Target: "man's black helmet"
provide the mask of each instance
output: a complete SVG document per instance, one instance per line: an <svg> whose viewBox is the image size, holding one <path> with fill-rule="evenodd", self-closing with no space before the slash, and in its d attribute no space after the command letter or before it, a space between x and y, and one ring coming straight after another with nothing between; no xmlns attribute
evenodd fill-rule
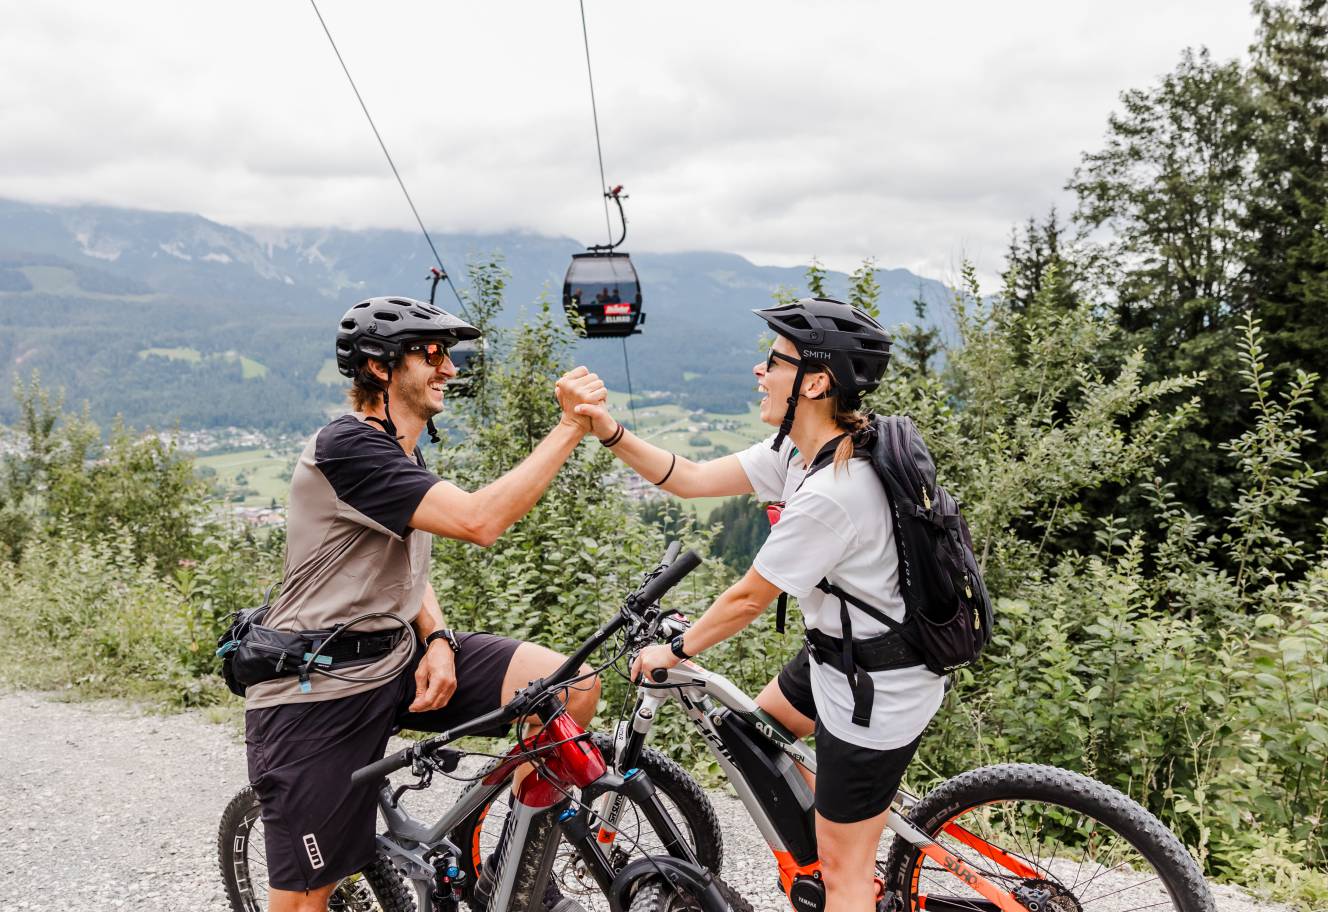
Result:
<svg viewBox="0 0 1328 912"><path fill-rule="evenodd" d="M862 396L875 390L879 385L890 359L891 336L875 319L853 305L827 298L806 298L793 303L753 311L770 325L773 330L794 343L801 358L809 367L815 364L828 367L835 380L834 392L849 406L855 406Z"/></svg>
<svg viewBox="0 0 1328 912"><path fill-rule="evenodd" d="M341 375L353 378L358 367L371 358L391 365L401 361L404 343L425 340L440 340L449 345L479 338L480 332L468 323L441 309L427 303L407 298L393 297L376 297L360 302L349 309L340 321L336 337L336 362Z"/></svg>

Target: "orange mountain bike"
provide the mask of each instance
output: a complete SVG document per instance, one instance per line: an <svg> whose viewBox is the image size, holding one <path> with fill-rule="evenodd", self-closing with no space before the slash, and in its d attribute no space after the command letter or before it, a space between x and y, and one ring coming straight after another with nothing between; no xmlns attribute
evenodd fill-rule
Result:
<svg viewBox="0 0 1328 912"><path fill-rule="evenodd" d="M877 863L880 912L1133 912L1170 909L1179 912L1210 912L1215 904L1200 869L1180 841L1152 814L1117 790L1079 774L1043 765L1007 764L977 769L947 780L921 800L902 791L895 800ZM636 767L661 706L673 699L700 733L771 849L777 865L780 886L797 912L820 912L826 902L815 838L813 794L797 767L815 772L814 754L727 678L692 663L655 671L654 679L640 683L634 709L619 725L610 762L621 770ZM637 883L628 906L631 912L672 912L700 904L672 885L647 880ZM667 642L687 628L685 619L657 608L632 629L635 649L654 641ZM612 822L618 796L609 796L600 817ZM601 841L613 840L610 828L601 831Z"/></svg>

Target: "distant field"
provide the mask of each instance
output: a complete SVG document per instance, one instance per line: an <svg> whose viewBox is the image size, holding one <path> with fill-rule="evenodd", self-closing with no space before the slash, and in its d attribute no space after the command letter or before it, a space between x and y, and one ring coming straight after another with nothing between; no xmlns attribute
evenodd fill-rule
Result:
<svg viewBox="0 0 1328 912"><path fill-rule="evenodd" d="M186 347L174 348L148 348L138 352L139 359L154 356L197 364L202 362L203 357L197 349ZM259 362L232 350L222 353L207 356L211 358L218 358L233 362L238 360L241 366L243 379L258 379L266 376L268 368Z"/></svg>
<svg viewBox="0 0 1328 912"><path fill-rule="evenodd" d="M315 379L317 383L328 385L340 385L347 382L345 378L340 374L334 358L325 359Z"/></svg>
<svg viewBox="0 0 1328 912"><path fill-rule="evenodd" d="M247 496L243 502L246 506L267 506L274 498L280 505L285 503L289 490L289 482L284 476L289 462L296 454L292 452L277 452L270 449L250 449L219 455L196 457L195 464L200 467L208 467L216 471L218 482L231 491L239 487L238 479L242 474L245 478L244 487L253 489L259 493Z"/></svg>
<svg viewBox="0 0 1328 912"><path fill-rule="evenodd" d="M725 447L731 452L737 452L769 436L773 429L760 421L758 404L754 401L746 413L738 415L710 414L695 415L676 405L670 404L637 406L635 417L638 425L634 430L643 439L689 458L710 458L716 445ZM682 501L683 506L704 521L727 498L715 497ZM628 396L624 393L610 391L610 408L615 417L632 427L633 416L627 407ZM699 436L709 439L709 444L695 444L691 441Z"/></svg>
<svg viewBox="0 0 1328 912"><path fill-rule="evenodd" d="M156 294L128 294L97 292L80 286L77 275L72 269L62 266L44 266L31 265L17 267L26 276L33 287L29 292L18 292L18 294L43 294L91 299L145 301L160 297Z"/></svg>

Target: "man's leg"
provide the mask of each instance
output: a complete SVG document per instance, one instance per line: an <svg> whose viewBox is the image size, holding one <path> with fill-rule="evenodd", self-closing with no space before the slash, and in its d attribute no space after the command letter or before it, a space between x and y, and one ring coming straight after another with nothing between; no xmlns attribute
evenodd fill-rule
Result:
<svg viewBox="0 0 1328 912"><path fill-rule="evenodd" d="M337 885L333 883L305 892L290 891L271 888L268 894L269 912L326 912L328 898Z"/></svg>
<svg viewBox="0 0 1328 912"><path fill-rule="evenodd" d="M547 677L565 662L567 658L554 651L534 643L523 642L516 649L504 676L502 688L502 698L505 702L535 679ZM569 714L584 728L588 726L596 711L600 693L600 683L597 675L572 685L567 689L565 698ZM579 671L583 676L592 670L583 664Z"/></svg>
<svg viewBox="0 0 1328 912"><path fill-rule="evenodd" d="M547 677L565 662L566 658L553 650L533 643L523 642L516 649L504 676L502 691L504 701L511 699L514 694L536 679ZM596 711L600 693L600 680L595 676L567 687L564 698L569 714L583 728L588 729ZM531 764L524 764L514 773L513 782L514 790L532 770ZM537 718L526 724L523 737L532 738L542 727ZM582 675L589 673L591 669L583 664L579 670Z"/></svg>
<svg viewBox="0 0 1328 912"><path fill-rule="evenodd" d="M368 864L374 858L377 802L376 787L351 788L350 773L382 756L403 682L398 679L367 692L311 703L295 703L250 710L246 714L246 737L250 779L262 805L270 909L274 912L322 912L336 883Z"/></svg>

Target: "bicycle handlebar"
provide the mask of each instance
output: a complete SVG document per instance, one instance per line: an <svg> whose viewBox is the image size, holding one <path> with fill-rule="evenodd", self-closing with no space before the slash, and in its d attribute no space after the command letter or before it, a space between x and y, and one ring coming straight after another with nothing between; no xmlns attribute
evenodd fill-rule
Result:
<svg viewBox="0 0 1328 912"><path fill-rule="evenodd" d="M701 559L694 551L688 550L667 566L662 572L647 583L635 597L635 605L646 606L656 603L665 594L702 563Z"/></svg>
<svg viewBox="0 0 1328 912"><path fill-rule="evenodd" d="M505 705L459 725L421 743L404 749L358 769L351 773L351 785L358 786L381 779L391 773L411 765L416 757L436 746L445 744L467 735L479 733L531 713L546 694L564 682L573 678L588 655L600 646L629 621L627 611L619 611L612 619L600 628L556 671L546 679L534 682ZM628 600L630 605L644 607L655 603L703 561L691 550L677 556L682 544L676 541L670 544L666 552L663 571L646 583L641 590Z"/></svg>
<svg viewBox="0 0 1328 912"><path fill-rule="evenodd" d="M352 787L358 787L367 782L379 780L396 771L410 765L413 761L413 748L406 748L363 767L357 769L352 772L350 779Z"/></svg>
<svg viewBox="0 0 1328 912"><path fill-rule="evenodd" d="M674 540L668 544L666 551L662 559L661 564L665 566L671 565L676 559L681 549L681 540Z"/></svg>

